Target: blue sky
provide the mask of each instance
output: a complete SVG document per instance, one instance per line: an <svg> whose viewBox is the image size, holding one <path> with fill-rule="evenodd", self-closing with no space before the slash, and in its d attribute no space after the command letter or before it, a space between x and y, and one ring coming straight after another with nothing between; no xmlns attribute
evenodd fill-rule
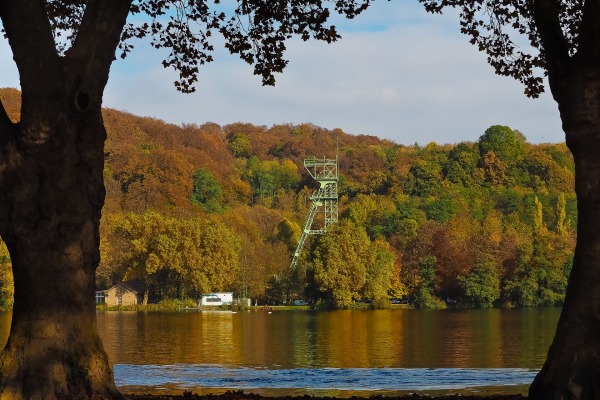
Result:
<svg viewBox="0 0 600 400"><path fill-rule="evenodd" d="M403 144L450 143L476 140L491 125L499 124L520 130L531 143L564 141L556 104L548 93L535 100L526 98L519 83L509 78L496 76L483 55L468 43L468 38L459 33L458 20L452 11L441 16L427 14L417 1L380 1L375 2L364 14L351 21L340 19L335 21L343 37L341 41L331 44L293 40L288 43L287 57L290 62L284 73L277 76L277 87L262 87L260 77L252 75L252 68L220 47L215 48L214 62L202 67L196 94L186 95L177 92L172 84L176 77L175 72L162 68L160 53L143 43L138 43L130 58L114 62L103 105L141 115L155 117L174 124L215 122L222 125L235 122L249 122L262 125L309 122L328 129L340 128L348 133L373 135ZM0 86L18 87L18 78L7 43L0 40Z"/></svg>

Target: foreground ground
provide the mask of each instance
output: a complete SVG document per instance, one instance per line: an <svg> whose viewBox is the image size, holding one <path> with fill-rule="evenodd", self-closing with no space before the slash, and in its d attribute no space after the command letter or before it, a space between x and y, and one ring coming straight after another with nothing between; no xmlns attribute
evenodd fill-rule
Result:
<svg viewBox="0 0 600 400"><path fill-rule="evenodd" d="M217 395L199 395L188 392L185 392L181 395L128 395L129 400L339 400L341 399L330 397L318 397L306 395L304 396L291 396L267 397L249 393L239 392L229 392ZM350 400L526 400L526 397L519 395L487 395L483 396L455 395L433 396L416 395L393 396L351 397Z"/></svg>

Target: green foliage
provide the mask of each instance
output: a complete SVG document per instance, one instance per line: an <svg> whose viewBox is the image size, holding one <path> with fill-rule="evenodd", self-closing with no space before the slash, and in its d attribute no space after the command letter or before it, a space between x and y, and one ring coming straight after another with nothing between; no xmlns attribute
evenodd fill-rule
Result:
<svg viewBox="0 0 600 400"><path fill-rule="evenodd" d="M418 201L416 197L400 196L395 197L395 202L398 213L403 219L408 219L416 221L420 223L424 222L427 218L425 212L419 209Z"/></svg>
<svg viewBox="0 0 600 400"><path fill-rule="evenodd" d="M223 191L219 182L210 172L204 169L198 169L193 176L193 191L191 197L191 202L194 204L200 205L204 210L210 213L219 213L223 211L222 201L223 195Z"/></svg>
<svg viewBox="0 0 600 400"><path fill-rule="evenodd" d="M118 263L126 267L123 280L138 279L144 282L149 291L153 291L156 298L182 298L188 295L198 297L201 293L226 290L233 285L238 266L239 240L233 233L217 220L212 218L194 219L169 218L153 212L142 214L129 214L115 226L115 241L113 245L127 250L120 252L122 258Z"/></svg>
<svg viewBox="0 0 600 400"><path fill-rule="evenodd" d="M513 188L505 188L502 190L497 192L496 197L496 208L500 211L505 215L509 215L520 211L521 207L522 200L522 196Z"/></svg>
<svg viewBox="0 0 600 400"><path fill-rule="evenodd" d="M367 275L365 284L362 290L363 297L373 300L375 304L384 304L389 297L388 294L392 285L392 276L394 269L396 259L395 254L391 251L390 246L387 242L382 239L376 239L370 246L368 252L366 261L367 271Z"/></svg>
<svg viewBox="0 0 600 400"><path fill-rule="evenodd" d="M441 167L438 163L421 161L411 167L409 173L409 178L406 184L406 192L413 196L425 197L436 194L440 187L441 175Z"/></svg>
<svg viewBox="0 0 600 400"><path fill-rule="evenodd" d="M115 306L99 305L95 306L98 311L154 311L180 311L186 308L196 308L198 304L197 300L191 299L165 299L156 303L143 305L144 304L128 305L125 306L121 305Z"/></svg>
<svg viewBox="0 0 600 400"><path fill-rule="evenodd" d="M353 300L364 298L380 300L386 298L391 286L391 278L394 268L395 256L391 252L387 243L380 241L371 242L364 229L347 220L343 220L328 230L327 234L318 239L313 253L314 273L314 281L320 291L327 293L328 297L336 308L350 308L353 304Z"/></svg>
<svg viewBox="0 0 600 400"><path fill-rule="evenodd" d="M149 154L154 150L155 146L153 144L145 143L141 143L139 147L140 151L144 154Z"/></svg>
<svg viewBox="0 0 600 400"><path fill-rule="evenodd" d="M285 281L276 276L272 276L266 281L265 297L266 303L273 305L280 304L286 301L287 293L287 286Z"/></svg>
<svg viewBox="0 0 600 400"><path fill-rule="evenodd" d="M296 189L300 181L300 175L297 167L293 161L285 159L281 162L268 160L262 161L253 156L247 161L245 170L243 176L251 185L253 193L260 198L266 198L273 199L278 189L289 190Z"/></svg>
<svg viewBox="0 0 600 400"><path fill-rule="evenodd" d="M532 246L522 249L518 265L514 272L505 282L504 293L509 304L523 307L542 306L554 306L562 304L566 291L566 287L572 261L572 256L561 263L558 259L554 261L549 253L552 245L549 241L548 233L537 237L533 242Z"/></svg>
<svg viewBox="0 0 600 400"><path fill-rule="evenodd" d="M490 186L502 186L508 183L507 171L507 167L506 163L499 158L492 149L484 154L480 162L486 184Z"/></svg>
<svg viewBox="0 0 600 400"><path fill-rule="evenodd" d="M492 260L485 260L477 263L471 271L464 277L459 278L460 283L465 294L468 304L473 307L488 308L493 307L494 302L500 297L500 287L499 270Z"/></svg>
<svg viewBox="0 0 600 400"><path fill-rule="evenodd" d="M418 222L413 219L403 219L398 221L397 225L395 225L394 233L397 239L399 239L401 244L404 245L410 240L416 236L418 227Z"/></svg>
<svg viewBox="0 0 600 400"><path fill-rule="evenodd" d="M444 301L432 294L432 290L426 287L421 287L415 294L413 298L413 306L418 309L445 309L446 305Z"/></svg>
<svg viewBox="0 0 600 400"><path fill-rule="evenodd" d="M318 242L314 251L314 279L320 290L328 293L329 297L337 308L348 308L352 306L353 300L361 298L360 291L366 282L367 275L366 262L370 245L370 241L364 229L357 226L348 221L342 221L331 228L326 235L322 236Z"/></svg>
<svg viewBox="0 0 600 400"><path fill-rule="evenodd" d="M443 167L443 174L448 181L468 187L475 185L477 182L475 171L478 163L479 155L476 147L466 143L460 143L454 147L449 151L447 160Z"/></svg>
<svg viewBox="0 0 600 400"><path fill-rule="evenodd" d="M419 264L419 272L421 279L421 288L425 288L431 291L435 286L435 265L437 261L435 256L430 255L421 258Z"/></svg>
<svg viewBox="0 0 600 400"><path fill-rule="evenodd" d="M247 158L251 156L251 145L250 141L246 135L241 133L234 134L229 146L230 150L231 150L235 157L242 158Z"/></svg>
<svg viewBox="0 0 600 400"><path fill-rule="evenodd" d="M374 196L359 194L354 199L349 205L345 213L350 220L356 225L364 227L368 225L373 216L378 210L378 205Z"/></svg>
<svg viewBox="0 0 600 400"><path fill-rule="evenodd" d="M452 199L448 198L434 198L429 201L424 205L424 209L427 215L427 218L441 223L445 223L452 217L457 214L458 208L456 204Z"/></svg>
<svg viewBox="0 0 600 400"><path fill-rule="evenodd" d="M567 234L566 208L566 199L564 193L560 193L557 199L556 212L556 226L555 230L558 235L563 236Z"/></svg>
<svg viewBox="0 0 600 400"><path fill-rule="evenodd" d="M292 221L285 218L278 223L274 231L273 235L275 239L285 243L288 247L291 252L296 248L301 235L301 229L299 225L293 221Z"/></svg>
<svg viewBox="0 0 600 400"><path fill-rule="evenodd" d="M480 137L478 141L480 156L483 157L491 151L497 156L498 160L506 165L514 165L522 158L525 146L525 139L519 131L514 131L510 128L506 126L494 125L487 129L484 134Z"/></svg>
<svg viewBox="0 0 600 400"><path fill-rule="evenodd" d="M149 298L192 296L201 288L213 286L213 276L188 267L183 254L200 258L181 244L186 230L171 220L192 220L209 214L216 227L226 226L239 244L230 262L234 272L219 282L230 282L230 289L263 302L283 302L295 297L346 307L354 307L353 300L368 298L384 306L387 297L407 296L437 307L434 299L465 299L464 305L489 304L475 295L474 288L490 277L480 270L476 261L491 258L496 271L486 271L499 279L500 295L496 304L515 305L561 304L576 235L577 205L573 187L573 159L564 144L528 145L518 132L492 126L477 142L452 145L402 146L370 137L356 137L303 124L294 134L292 125L265 127L238 123L221 128L212 123L201 127L172 128L152 119L143 119L109 110L106 119L110 135L107 144L108 157L105 170L107 197L102 230L102 257L97 283L106 288L126 277L136 276L149 281ZM339 249L325 238L310 237L297 270L290 272L289 263L311 203L310 197L316 185L300 167L304 158L334 150L337 137L344 145L339 157L340 181L340 225L351 223L353 235L338 234L351 250ZM136 224L135 232L124 232L123 225L131 212L141 219L152 210L157 216ZM164 139L176 135L182 138L181 143ZM513 140L519 151L504 144ZM470 299L464 292L474 289ZM326 280L329 273L339 278ZM135 138L124 133L136 131ZM168 129L179 130L166 135Z"/></svg>

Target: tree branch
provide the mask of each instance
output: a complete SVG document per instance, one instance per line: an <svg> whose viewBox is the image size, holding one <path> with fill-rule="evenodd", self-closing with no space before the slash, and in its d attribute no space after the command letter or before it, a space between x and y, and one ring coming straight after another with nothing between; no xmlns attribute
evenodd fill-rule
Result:
<svg viewBox="0 0 600 400"><path fill-rule="evenodd" d="M35 78L42 76L49 76L56 64L58 57L50 24L44 4L42 0L25 1L21 0L1 0L0 5L0 17L13 53L13 57L19 71L22 90L26 92L29 88L26 86L32 82L39 82Z"/></svg>
<svg viewBox="0 0 600 400"><path fill-rule="evenodd" d="M107 80L110 66L115 57L115 52L121 37L121 34L131 7L132 0L90 0L87 6L76 38L71 48L67 53L67 58L76 65L84 68L84 72L93 76L97 76L102 79L105 84Z"/></svg>
<svg viewBox="0 0 600 400"><path fill-rule="evenodd" d="M14 157L14 146L10 145L14 143L13 136L15 124L10 119L1 100L0 101L0 236L4 230L4 225L7 220L8 205L9 203L6 197L9 191L5 186L5 172L9 167L11 161Z"/></svg>
<svg viewBox="0 0 600 400"><path fill-rule="evenodd" d="M567 72L570 59L568 47L568 43L561 28L559 11L554 0L534 0L533 13L535 23L542 45L546 62L551 91L555 99L561 96L559 83L564 81L562 78Z"/></svg>

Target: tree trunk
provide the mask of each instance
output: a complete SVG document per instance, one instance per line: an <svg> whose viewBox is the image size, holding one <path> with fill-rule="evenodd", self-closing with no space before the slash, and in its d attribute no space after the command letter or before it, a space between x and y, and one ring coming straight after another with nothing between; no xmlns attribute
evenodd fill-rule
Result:
<svg viewBox="0 0 600 400"><path fill-rule="evenodd" d="M575 163L576 192L578 204L578 218L577 239L573 267L569 281L565 302L557 327L557 331L544 366L530 387L529 398L537 400L600 399L600 70L578 71L576 79L564 83L562 95L557 96L568 145L574 157Z"/></svg>
<svg viewBox="0 0 600 400"><path fill-rule="evenodd" d="M13 269L15 290L12 326L7 344L0 357L0 397L4 399L121 398L114 384L112 369L97 332L95 302L95 271L99 261L99 223L104 197L103 174L103 146L106 135L101 117L101 104L97 93L85 91L66 80L57 84L58 89L49 96L42 92L23 92L23 112L29 102L35 103L36 114L22 114L22 121L11 128L27 140L16 141L11 147L13 162L5 168L3 180L3 207L7 211L0 232L10 252Z"/></svg>
<svg viewBox="0 0 600 400"><path fill-rule="evenodd" d="M132 0L88 0L74 39L65 54L58 54L45 1L1 0L0 18L18 70L22 92L21 119L17 124L10 121L0 103L0 233L10 253L15 287L12 325L7 344L0 357L0 399L97 399L122 397L115 387L112 370L97 332L95 304L95 271L99 261L99 221L104 200L103 167L105 133L101 111L102 95Z"/></svg>

